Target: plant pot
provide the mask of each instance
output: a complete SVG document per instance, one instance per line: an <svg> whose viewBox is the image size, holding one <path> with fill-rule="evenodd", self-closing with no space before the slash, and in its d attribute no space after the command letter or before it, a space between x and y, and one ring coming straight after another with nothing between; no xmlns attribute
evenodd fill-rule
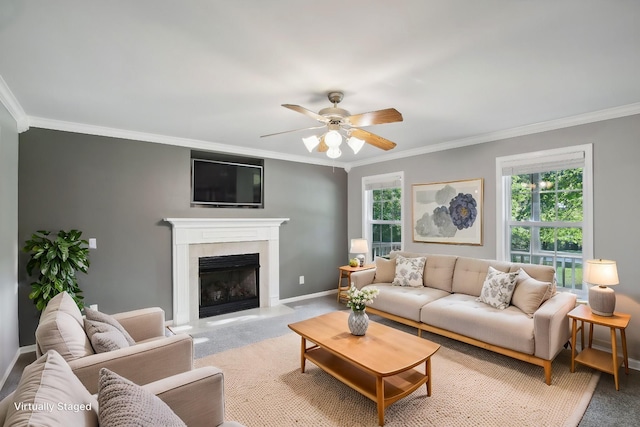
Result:
<svg viewBox="0 0 640 427"><path fill-rule="evenodd" d="M356 311L352 310L348 318L348 324L351 334L358 336L364 336L369 324L369 320L368 316L365 311L366 310Z"/></svg>

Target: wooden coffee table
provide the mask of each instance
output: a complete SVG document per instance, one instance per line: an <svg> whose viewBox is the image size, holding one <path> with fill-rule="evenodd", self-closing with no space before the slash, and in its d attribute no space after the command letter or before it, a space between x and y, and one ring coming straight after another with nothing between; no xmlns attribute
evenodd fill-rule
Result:
<svg viewBox="0 0 640 427"><path fill-rule="evenodd" d="M408 395L426 383L427 396L431 396L431 356L440 348L438 344L375 322L371 322L365 336L355 336L350 333L347 324L348 312L332 312L321 316L287 325L301 337L301 372L305 373L305 361L310 361L340 381L377 403L379 425L384 425L384 411L386 407ZM414 368L424 363L424 372ZM307 347L306 341L310 341L314 345Z"/></svg>

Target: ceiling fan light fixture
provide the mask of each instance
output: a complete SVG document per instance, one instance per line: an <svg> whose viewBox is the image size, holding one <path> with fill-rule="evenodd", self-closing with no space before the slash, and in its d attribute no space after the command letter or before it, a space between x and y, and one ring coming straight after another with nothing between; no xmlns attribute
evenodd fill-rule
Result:
<svg viewBox="0 0 640 427"><path fill-rule="evenodd" d="M331 131L327 132L324 139L328 147L333 148L338 148L342 142L342 137L338 131L334 130L329 130Z"/></svg>
<svg viewBox="0 0 640 427"><path fill-rule="evenodd" d="M315 135L313 135L302 139L305 146L308 150L310 152L312 152L315 147L320 143L320 139Z"/></svg>
<svg viewBox="0 0 640 427"><path fill-rule="evenodd" d="M341 156L342 152L341 151L338 147L332 147L327 150L327 156L332 159L335 159ZM326 136L325 139L326 141Z"/></svg>
<svg viewBox="0 0 640 427"><path fill-rule="evenodd" d="M363 146L365 142L364 140L354 137L350 137L347 141L347 143L352 150L353 150L354 154L356 154L360 151Z"/></svg>

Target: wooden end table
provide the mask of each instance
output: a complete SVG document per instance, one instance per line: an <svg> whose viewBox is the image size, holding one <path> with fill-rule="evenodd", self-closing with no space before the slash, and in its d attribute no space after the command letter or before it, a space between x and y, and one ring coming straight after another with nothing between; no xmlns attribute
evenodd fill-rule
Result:
<svg viewBox="0 0 640 427"><path fill-rule="evenodd" d="M339 274L338 289L337 302L340 303L341 299L347 299L347 292L351 285L351 274L354 272L371 269L376 267L375 264L368 264L361 267L352 267L348 265L339 267ZM342 283L345 278L347 279L347 285L343 287Z"/></svg>
<svg viewBox="0 0 640 427"><path fill-rule="evenodd" d="M630 314L616 312L610 317L595 315L587 305L580 305L567 314L572 321L572 330L571 345L572 349L571 364L571 373L575 372L575 362L579 363L604 372L609 373L614 375L615 388L619 390L618 370L621 364L624 364L625 370L625 374L629 374L628 358L626 340L625 330L629 323L630 319ZM593 334L593 329L594 325L601 325L610 328L611 339L612 355L607 352L592 348ZM616 329L620 330L623 354L623 358L618 356L616 333ZM584 340L584 322L589 323L589 328L588 347L585 349ZM576 341L578 328L581 330L581 349L580 353L576 355ZM581 324L579 328L577 324L579 320Z"/></svg>

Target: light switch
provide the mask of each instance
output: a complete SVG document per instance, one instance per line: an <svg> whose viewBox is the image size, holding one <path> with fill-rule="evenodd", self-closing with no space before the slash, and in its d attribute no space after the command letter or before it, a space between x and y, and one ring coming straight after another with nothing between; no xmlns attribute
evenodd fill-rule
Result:
<svg viewBox="0 0 640 427"><path fill-rule="evenodd" d="M92 249L96 249L97 247L97 242L96 238L89 238L89 248Z"/></svg>

